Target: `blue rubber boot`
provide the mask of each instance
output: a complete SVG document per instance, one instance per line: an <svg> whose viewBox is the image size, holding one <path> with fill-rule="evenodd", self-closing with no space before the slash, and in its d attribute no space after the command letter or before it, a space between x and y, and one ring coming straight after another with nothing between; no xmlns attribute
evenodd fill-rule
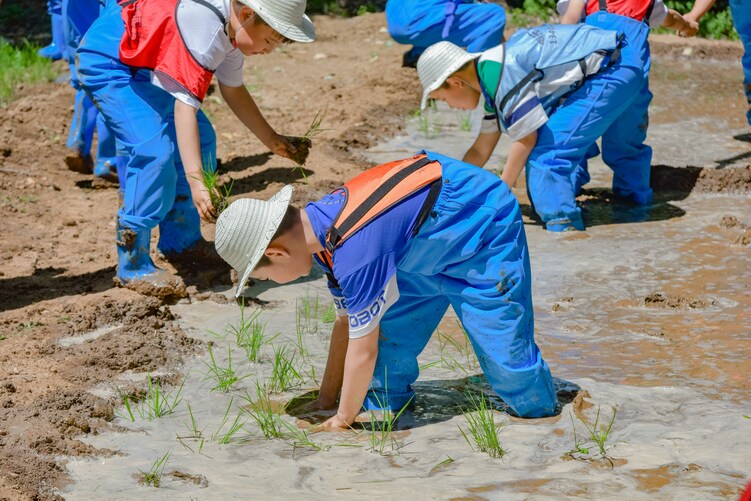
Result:
<svg viewBox="0 0 751 501"><path fill-rule="evenodd" d="M96 177L117 185L119 181L116 165L116 158L97 158L93 169L93 173Z"/></svg>
<svg viewBox="0 0 751 501"><path fill-rule="evenodd" d="M64 39L63 18L61 14L52 14L51 17L52 42L47 46L39 49L38 54L53 61L63 59L65 47Z"/></svg>
<svg viewBox="0 0 751 501"><path fill-rule="evenodd" d="M161 299L187 297L185 286L181 279L155 266L149 255L151 230L147 229L134 230L118 224L116 239L117 243L118 261L117 273L114 280L119 285L149 296L154 296Z"/></svg>

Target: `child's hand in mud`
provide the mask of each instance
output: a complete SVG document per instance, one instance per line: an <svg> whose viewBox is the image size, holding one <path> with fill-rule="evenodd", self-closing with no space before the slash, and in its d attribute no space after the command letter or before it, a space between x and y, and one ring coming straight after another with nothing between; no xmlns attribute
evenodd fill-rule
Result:
<svg viewBox="0 0 751 501"><path fill-rule="evenodd" d="M332 412L336 407L336 400L326 399L319 397L308 400L294 399L287 405L286 412L289 414L310 422L319 422L327 419L332 416Z"/></svg>
<svg viewBox="0 0 751 501"><path fill-rule="evenodd" d="M272 152L278 155L288 158L299 165L304 165L309 154L312 143L309 138L288 136L277 135L276 139L271 148Z"/></svg>
<svg viewBox="0 0 751 501"><path fill-rule="evenodd" d="M191 192L192 199L200 217L205 221L211 223L216 222L217 212L211 200L211 196L203 183L197 180L189 180L189 184ZM218 196L218 192L214 195Z"/></svg>
<svg viewBox="0 0 751 501"><path fill-rule="evenodd" d="M344 420L340 418L338 414L333 416L324 422L311 428L311 432L336 432L347 431L351 429L351 425Z"/></svg>

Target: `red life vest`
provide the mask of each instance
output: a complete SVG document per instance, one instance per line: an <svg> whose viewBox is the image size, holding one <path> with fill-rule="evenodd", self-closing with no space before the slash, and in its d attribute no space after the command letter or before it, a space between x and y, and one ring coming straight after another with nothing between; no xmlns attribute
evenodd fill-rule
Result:
<svg viewBox="0 0 751 501"><path fill-rule="evenodd" d="M120 58L123 63L134 68L151 70L165 75L176 81L198 100L203 101L215 71L202 66L189 51L183 39L176 21L176 13L179 0L126 0L120 2L125 30L120 46ZM227 24L225 18L216 7L202 0L194 0L203 5L218 17L223 24Z"/></svg>
<svg viewBox="0 0 751 501"><path fill-rule="evenodd" d="M620 15L634 19L638 21L643 21L648 24L654 5L654 0L589 0L586 5L586 16L598 11L606 11L610 13Z"/></svg>
<svg viewBox="0 0 751 501"><path fill-rule="evenodd" d="M429 160L424 153L409 158L380 165L366 171L351 180L338 190L346 198L340 210L327 231L325 250L317 255L329 270L328 279L335 286L337 282L333 276L333 252L350 237L386 211L428 185L432 186L417 218L414 232L418 230L432 209L441 187L442 166L439 162Z"/></svg>

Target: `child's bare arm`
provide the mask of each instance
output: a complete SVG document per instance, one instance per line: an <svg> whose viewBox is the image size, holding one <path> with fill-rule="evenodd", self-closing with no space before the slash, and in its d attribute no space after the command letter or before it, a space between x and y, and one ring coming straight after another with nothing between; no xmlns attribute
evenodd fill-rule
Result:
<svg viewBox="0 0 751 501"><path fill-rule="evenodd" d="M500 130L496 132L488 133L480 133L473 144L463 157L464 162L481 167L485 165L492 154L501 136Z"/></svg>
<svg viewBox="0 0 751 501"><path fill-rule="evenodd" d="M684 17L686 20L691 21L698 22L711 8L714 4L716 0L696 0L692 9L689 13L685 14Z"/></svg>
<svg viewBox="0 0 751 501"><path fill-rule="evenodd" d="M327 362L318 397L316 407L320 409L328 409L333 408L336 404L337 398L341 389L344 372L344 365L349 339L349 330L348 317L344 316L338 316L335 321L332 331L332 336L329 347L329 352Z"/></svg>
<svg viewBox="0 0 751 501"><path fill-rule="evenodd" d="M208 192L203 183L203 170L200 143L200 139L196 115L197 109L175 99L174 112L175 126L179 152L190 188L193 201L201 218L209 222L215 221L217 215Z"/></svg>
<svg viewBox="0 0 751 501"><path fill-rule="evenodd" d="M580 22L585 6L585 0L570 0L567 7L565 14L561 17L560 22L562 24L576 24Z"/></svg>
<svg viewBox="0 0 751 501"><path fill-rule="evenodd" d="M304 163L307 158L311 144L309 139L284 136L277 133L266 120L250 94L244 86L236 87L230 87L219 83L220 92L230 108L249 130L255 135L274 153L284 157L289 158L298 163Z"/></svg>
<svg viewBox="0 0 751 501"><path fill-rule="evenodd" d="M373 375L378 351L378 342L380 330L378 326L375 330L362 337L349 340L345 360L341 395L337 414L322 424L322 430L336 430L347 429L355 420L360 411Z"/></svg>
<svg viewBox="0 0 751 501"><path fill-rule="evenodd" d="M506 184L510 187L514 186L522 170L525 166L529 156L536 144L537 140L537 131L534 131L523 138L512 143L509 155L506 161L503 172L501 177Z"/></svg>
<svg viewBox="0 0 751 501"><path fill-rule="evenodd" d="M695 36L698 31L698 22L687 19L676 11L672 9L669 9L666 17L662 24L663 27L676 31L680 36Z"/></svg>

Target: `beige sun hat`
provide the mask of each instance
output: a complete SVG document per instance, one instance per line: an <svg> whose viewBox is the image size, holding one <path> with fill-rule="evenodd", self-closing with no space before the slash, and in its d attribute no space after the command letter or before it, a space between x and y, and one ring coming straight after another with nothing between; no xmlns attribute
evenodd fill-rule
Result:
<svg viewBox="0 0 751 501"><path fill-rule="evenodd" d="M306 0L238 0L243 4L248 6L257 14L272 28L280 34L289 39L298 42L313 42L315 38L315 32L313 24L309 17L305 14Z"/></svg>
<svg viewBox="0 0 751 501"><path fill-rule="evenodd" d="M451 75L458 70L468 62L480 57L481 53L470 53L455 44L445 41L441 41L427 48L420 57L417 63L417 70L419 78L424 89L421 104L421 109L425 109L430 93L439 88L447 79Z"/></svg>
<svg viewBox="0 0 751 501"><path fill-rule="evenodd" d="M247 198L234 201L221 214L216 222L215 246L219 255L236 270L241 278L238 284L235 296L239 298L251 273L262 257L272 238L282 221L287 210L293 191L292 186L286 185L267 201Z"/></svg>

